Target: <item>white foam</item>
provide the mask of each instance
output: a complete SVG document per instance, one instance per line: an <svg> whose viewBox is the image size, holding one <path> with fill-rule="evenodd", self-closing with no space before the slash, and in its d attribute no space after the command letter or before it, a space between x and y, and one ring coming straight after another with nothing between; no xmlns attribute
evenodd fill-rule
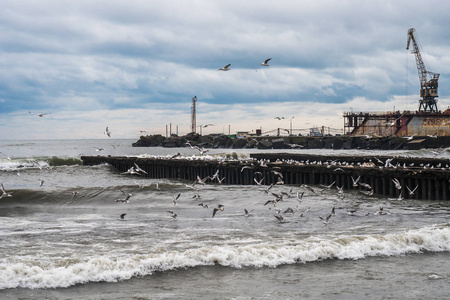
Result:
<svg viewBox="0 0 450 300"><path fill-rule="evenodd" d="M28 258L18 257L16 262L5 259L0 260L0 289L23 287L32 289L39 288L48 288L67 287L77 284L102 281L111 282L126 280L136 276L149 275L157 271L165 271L198 266L219 265L236 268L253 267L276 267L284 264L305 263L330 259L361 259L372 256L388 256L403 255L409 253L434 252L450 251L450 228L427 227L402 233L383 235L347 236L331 239L325 239L321 240L316 237L306 240L300 240L297 245L290 242L263 243L241 246L232 246L226 245L210 247L204 246L182 251L169 251L116 257L113 253L87 259L82 257L58 258L53 260L46 258L35 260Z"/></svg>

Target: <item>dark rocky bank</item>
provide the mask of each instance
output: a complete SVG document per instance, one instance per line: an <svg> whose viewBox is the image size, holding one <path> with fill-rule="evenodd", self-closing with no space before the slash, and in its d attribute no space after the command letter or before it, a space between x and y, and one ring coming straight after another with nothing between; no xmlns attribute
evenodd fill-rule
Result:
<svg viewBox="0 0 450 300"><path fill-rule="evenodd" d="M198 146L204 148L218 148L241 149L247 148L266 149L292 149L296 148L303 149L364 149L397 150L405 149L412 150L426 148L441 148L450 147L450 137L445 136L435 137L415 137L411 139L393 136L389 137L343 136L327 136L323 137L309 136L274 137L270 136L254 136L246 138L232 138L226 135L201 135L192 133L184 136L173 135L169 137L165 137L161 135L155 135L141 136L139 140L132 144L133 147L189 147L187 142L194 146Z"/></svg>

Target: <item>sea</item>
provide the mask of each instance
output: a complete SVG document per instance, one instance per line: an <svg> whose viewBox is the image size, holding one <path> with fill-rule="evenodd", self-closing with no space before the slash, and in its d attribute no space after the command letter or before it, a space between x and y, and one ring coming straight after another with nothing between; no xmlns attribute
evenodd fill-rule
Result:
<svg viewBox="0 0 450 300"><path fill-rule="evenodd" d="M368 196L348 189L339 197L336 187L310 186L314 191L298 185L276 185L266 194L268 182L263 185L227 185L209 180L203 185L181 180L147 178L137 175L122 174L109 165L83 166L80 156L87 155L134 156L141 157L170 157L176 154L192 159L249 160L250 154L264 151L255 149L212 149L203 156L191 148L138 148L130 146L135 140L103 139L94 140L0 140L0 181L6 193L0 200L0 299L450 299L450 201L399 200L378 196ZM401 151L298 149L294 150L263 150L313 154L436 157L433 150ZM273 194L285 195L282 200L272 204ZM441 151L439 157L450 158L449 151ZM213 210L223 204L223 210L217 209L213 218ZM128 196L129 203L121 201Z"/></svg>

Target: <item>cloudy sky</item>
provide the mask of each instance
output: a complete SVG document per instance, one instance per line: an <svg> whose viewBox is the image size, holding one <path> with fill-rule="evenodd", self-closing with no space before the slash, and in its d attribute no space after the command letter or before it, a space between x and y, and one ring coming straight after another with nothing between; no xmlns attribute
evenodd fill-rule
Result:
<svg viewBox="0 0 450 300"><path fill-rule="evenodd" d="M416 110L418 106L419 81L413 53L406 50L407 30L414 26L428 70L441 74L438 109L450 107L450 36L449 1L405 1L321 0L305 1L295 0L259 1L172 0L164 1L142 0L71 0L42 0L38 1L4 0L0 12L0 139L93 138L102 138L107 125L115 138L138 138L141 131L165 134L166 125L171 123L173 133L178 128L180 135L190 131L190 114L192 97L197 96L197 124L215 124L203 129L203 133L262 130L268 132L279 127L299 129L321 126L342 129L344 111ZM272 58L269 68L259 64L267 58ZM217 71L227 64L231 64L229 72ZM277 121L276 116L284 116L285 120Z"/></svg>

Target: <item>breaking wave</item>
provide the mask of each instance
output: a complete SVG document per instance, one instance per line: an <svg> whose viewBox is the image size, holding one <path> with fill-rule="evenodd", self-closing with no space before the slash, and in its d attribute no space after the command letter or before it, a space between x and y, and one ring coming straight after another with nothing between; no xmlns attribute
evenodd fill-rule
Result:
<svg viewBox="0 0 450 300"><path fill-rule="evenodd" d="M33 260L23 258L19 261L10 261L6 258L0 259L0 289L17 288L27 288L31 289L46 288L58 288L93 282L114 282L127 280L133 277L150 275L156 272L167 271L202 266L220 265L225 267L240 268L251 268L276 267L284 264L307 263L332 259L347 260L355 260L378 256L394 256L427 252L450 252L450 227L426 227L401 233L382 235L344 236L328 240L316 238L301 241L297 244L287 243L269 243L241 246L228 246L200 247L183 251L165 251L158 253L136 254L123 257L117 257L112 253L87 259L73 257L65 259L61 258L52 260L46 258Z"/></svg>

